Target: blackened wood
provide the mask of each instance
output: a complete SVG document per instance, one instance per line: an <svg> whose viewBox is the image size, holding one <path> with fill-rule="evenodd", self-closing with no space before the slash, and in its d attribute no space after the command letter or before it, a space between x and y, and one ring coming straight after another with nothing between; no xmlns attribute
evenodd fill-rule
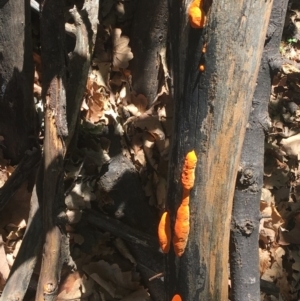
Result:
<svg viewBox="0 0 300 301"><path fill-rule="evenodd" d="M41 255L42 247L42 222L41 203L43 198L42 194L43 176L43 171L37 172L37 180L32 193L29 216L26 229L21 246L10 272L10 274L3 291L0 300L3 301L16 301L23 300L29 285L32 274L39 256Z"/></svg>
<svg viewBox="0 0 300 301"><path fill-rule="evenodd" d="M153 102L157 94L160 80L163 75L160 68L160 55L161 51L166 51L167 44L168 22L168 0L154 0L150 1L146 0L140 0L136 2L136 9L133 21L130 44L134 57L130 64L133 81L133 88L137 93L141 93L146 96L150 104Z"/></svg>
<svg viewBox="0 0 300 301"><path fill-rule="evenodd" d="M11 159L13 164L17 164L24 155L25 151L30 148L32 140L29 137L35 135L35 114L33 98L33 66L30 19L30 0L18 0L14 1L2 1L0 8L0 27L1 29L0 42L0 136L4 136L3 146L5 157Z"/></svg>
<svg viewBox="0 0 300 301"><path fill-rule="evenodd" d="M158 251L159 247L157 236L153 236L139 230L131 227L127 225L116 219L111 218L108 216L100 213L96 213L91 211L89 211L86 217L88 222L92 225L99 227L101 229L108 231L112 234L121 238L128 242L140 245Z"/></svg>
<svg viewBox="0 0 300 301"><path fill-rule="evenodd" d="M98 185L99 189L106 191L113 201L113 205L105 206L105 210L111 215L120 219L122 223L140 231L145 232L146 237L157 237L158 217L155 209L149 205L148 201L142 188L140 177L135 167L127 157L123 156L120 141L120 137L115 135L112 127L107 137L111 140L110 152L111 160L103 169L107 171L101 176ZM158 252L158 247L154 253L153 249L129 242L127 245L138 263L138 268L141 274L144 283L147 283L147 287L153 301L164 301L164 284L159 278L154 281L147 280L157 273L164 272L163 258L162 254Z"/></svg>
<svg viewBox="0 0 300 301"><path fill-rule="evenodd" d="M113 157L107 166L107 171L100 178L98 184L100 189L108 194L114 202L111 204L105 206L105 210L109 213L120 219L125 223L132 227L156 236L158 217L154 208L150 206L143 190L141 181L139 175L131 161L122 154L118 154ZM113 138L112 142L117 138ZM121 147L119 146L115 145L115 147Z"/></svg>
<svg viewBox="0 0 300 301"><path fill-rule="evenodd" d="M35 149L31 152L27 151L15 170L5 183L0 189L0 211L2 210L10 199L22 184L26 180L27 180L29 176L37 166L40 162L41 156L40 150Z"/></svg>
<svg viewBox="0 0 300 301"><path fill-rule="evenodd" d="M259 207L263 182L264 156L264 147L265 133L268 129L269 125L268 108L268 103L271 91L271 84L273 73L269 65L279 53L279 49L286 13L288 0L274 0L272 11L262 58L255 91L252 101L252 108L246 132L237 179L233 205L231 226L230 249L231 300L235 301L243 300L247 301L260 299L260 283L259 260L258 244L259 234Z"/></svg>
<svg viewBox="0 0 300 301"><path fill-rule="evenodd" d="M228 258L230 221L236 176L245 132L258 72L271 9L272 1L245 0L237 2L222 0L218 1L204 1L204 8L212 2L209 10L208 23L204 29L193 29L189 26L186 13L190 2L169 1L171 17L172 76L174 80L175 116L174 139L170 161L168 199L168 208L171 213L171 223L173 229L175 213L181 200L182 192L180 181L181 170L186 153L194 149L198 157L195 186L190 195L190 232L186 250L181 258L176 258L172 249L167 258L167 300L171 300L175 292L179 293L183 300L228 300ZM201 73L198 68L201 63L205 66L205 71ZM206 43L206 53L201 51Z"/></svg>
<svg viewBox="0 0 300 301"><path fill-rule="evenodd" d="M67 91L66 89L67 97L67 116L69 136L66 142L69 145L75 133L81 105L85 89L92 56L94 47L97 30L98 20L99 1L97 0L88 1L86 0L82 9L78 11L76 6L73 7L70 12L74 20L75 28L76 43L75 48L70 57L68 68Z"/></svg>
<svg viewBox="0 0 300 301"><path fill-rule="evenodd" d="M45 240L44 243L42 263L35 301L52 301L56 300L61 273L62 266L65 261L67 239L64 233L64 225L59 223L57 217L59 208L64 205L64 199L63 180L64 176L63 161L66 150L65 143L68 133L68 128L66 120L66 60L64 18L64 1L58 0L46 0L42 2L41 17L41 51L43 82L42 83L42 95L45 107L45 127L44 150L43 162L44 166L43 199L43 227Z"/></svg>

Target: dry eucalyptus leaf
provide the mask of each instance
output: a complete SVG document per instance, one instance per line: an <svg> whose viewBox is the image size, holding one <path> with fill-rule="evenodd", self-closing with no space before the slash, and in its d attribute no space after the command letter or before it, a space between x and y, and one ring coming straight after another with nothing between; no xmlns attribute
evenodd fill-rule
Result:
<svg viewBox="0 0 300 301"><path fill-rule="evenodd" d="M113 46L113 67L116 69L123 68L127 68L129 64L128 61L132 59L133 57L133 53L131 52L131 48L128 46L129 42L129 38L126 36L121 36L122 32L120 28L115 28L117 29L114 29L112 34Z"/></svg>
<svg viewBox="0 0 300 301"><path fill-rule="evenodd" d="M285 74L296 73L300 73L300 70L296 67L290 64L283 64L282 67L282 69Z"/></svg>
<svg viewBox="0 0 300 301"><path fill-rule="evenodd" d="M59 289L59 293L57 299L57 301L64 300L83 300L84 297L86 297L90 296L93 292L94 283L92 279L86 279L86 277L85 276L81 277L78 271L73 273L70 273L64 280L60 286Z"/></svg>
<svg viewBox="0 0 300 301"><path fill-rule="evenodd" d="M300 134L298 134L281 140L281 148L285 151L287 155L294 157L298 157L297 156L300 152Z"/></svg>
<svg viewBox="0 0 300 301"><path fill-rule="evenodd" d="M131 95L131 101L133 105L137 108L139 113L144 113L146 110L148 105L148 101L146 97L142 94L138 94L137 97L133 92Z"/></svg>

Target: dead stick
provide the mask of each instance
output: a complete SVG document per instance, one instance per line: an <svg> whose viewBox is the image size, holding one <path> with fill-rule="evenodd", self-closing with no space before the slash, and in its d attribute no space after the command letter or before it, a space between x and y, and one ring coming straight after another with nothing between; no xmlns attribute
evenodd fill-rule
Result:
<svg viewBox="0 0 300 301"><path fill-rule="evenodd" d="M40 150L36 149L32 151L26 151L25 155L17 167L12 174L5 183L0 189L0 211L3 209L10 199L22 184L28 177L37 166L39 164L41 156Z"/></svg>
<svg viewBox="0 0 300 301"><path fill-rule="evenodd" d="M10 274L1 296L1 300L8 300L12 301L17 300L23 300L24 297L29 285L31 277L39 255L41 254L42 244L42 222L41 209L39 204L42 198L42 173L38 173L37 178L37 182L33 190L31 199L30 210L26 231L19 251L17 256L11 269Z"/></svg>
<svg viewBox="0 0 300 301"><path fill-rule="evenodd" d="M119 237L131 243L138 244L148 247L154 250L158 251L159 249L158 239L146 233L142 232L127 225L118 220L109 217L103 214L93 212L91 209L86 214L87 221L91 224L105 230L110 232L114 235Z"/></svg>
<svg viewBox="0 0 300 301"><path fill-rule="evenodd" d="M66 119L66 75L64 17L64 2L59 0L43 0L41 16L41 52L43 78L42 91L42 96L45 106L45 124L44 155L43 159L44 169L43 196L43 227L45 238L42 263L35 301L42 301L47 300L52 301L56 300L61 273L62 266L66 258L63 251L66 247L64 244L66 240L63 233L63 225L59 229L56 217L58 213L58 209L64 202L63 180L64 174L63 161L66 150L64 141L68 134Z"/></svg>

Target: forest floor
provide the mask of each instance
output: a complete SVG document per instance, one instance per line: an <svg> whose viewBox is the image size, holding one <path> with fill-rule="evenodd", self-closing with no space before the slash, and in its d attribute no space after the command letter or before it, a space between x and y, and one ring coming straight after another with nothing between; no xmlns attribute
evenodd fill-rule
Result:
<svg viewBox="0 0 300 301"><path fill-rule="evenodd" d="M165 208L167 189L168 157L172 128L173 105L167 83L162 83L159 93L150 106L146 96L133 92L129 63L133 56L126 33L128 25L125 21L124 28L109 29L104 24L99 25L94 56L81 109L81 118L78 133L78 142L67 156L65 162L65 201L68 220L67 230L70 240L71 255L79 269L74 273L64 268L57 300L98 300L145 301L151 299L139 272L142 264L132 254L122 238L102 227L86 220L85 213L92 212L110 216L123 222L127 204L114 199L114 186L108 188L102 179L115 156L120 155L130 161L135 172L138 176L149 206L155 209L157 220ZM300 70L292 64L285 64L273 80L269 106L269 112L272 125L266 137L264 183L261 200L260 240L259 245L261 279L274 284L272 292L261 291L261 300L283 300L287 301L298 300L300 289L300 168L299 164L300 142ZM27 224L31 194L28 190L30 183L26 181L0 214L0 291L4 288L11 267L18 253ZM39 29L37 20L33 20L34 56L35 68L34 89L35 103L41 129L39 135L41 148L43 144L43 106L41 100L41 72L39 46ZM283 57L298 63L300 59L300 43L291 39L282 43L281 50ZM4 158L0 147L0 188L17 167L11 165L8 159ZM40 263L38 263L30 283L26 301L33 301L39 274ZM111 10L115 10L120 19L124 10L120 1L117 7L108 7L102 12L106 21L112 16ZM156 270L150 265L146 267L152 275L148 280L162 282L164 269ZM166 67L161 59L161 69L167 72ZM0 137L0 145L4 137Z"/></svg>

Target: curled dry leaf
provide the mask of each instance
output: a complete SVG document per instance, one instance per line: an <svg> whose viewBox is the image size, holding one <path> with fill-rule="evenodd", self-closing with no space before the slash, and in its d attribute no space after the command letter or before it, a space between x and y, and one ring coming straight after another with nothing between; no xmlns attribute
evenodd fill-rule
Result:
<svg viewBox="0 0 300 301"><path fill-rule="evenodd" d="M139 128L148 132L155 137L156 140L164 140L165 138L165 134L161 124L158 116L154 116L148 115L146 112L133 120L133 124L134 126Z"/></svg>
<svg viewBox="0 0 300 301"><path fill-rule="evenodd" d="M281 231L280 233L280 237L279 244L283 245L294 244L300 244L300 212L299 212L294 215L294 226L292 230L288 232L289 231Z"/></svg>
<svg viewBox="0 0 300 301"><path fill-rule="evenodd" d="M68 223L70 224L74 224L79 222L82 216L82 211L80 210L67 210L66 215L67 215Z"/></svg>
<svg viewBox="0 0 300 301"><path fill-rule="evenodd" d="M295 157L297 158L299 153L300 153L300 134L298 134L281 140L281 147L285 152L288 156Z"/></svg>
<svg viewBox="0 0 300 301"><path fill-rule="evenodd" d="M278 212L274 204L269 205L266 201L261 201L260 204L260 211L262 216L264 216L265 217L260 220L259 235L260 233L260 240L267 244L272 243L277 239L278 234L278 230L279 228L283 223L284 222L281 216Z"/></svg>
<svg viewBox="0 0 300 301"><path fill-rule="evenodd" d="M92 279L86 279L85 275L82 278L78 271L73 273L70 273L64 280L61 285L60 285L58 294L57 301L64 300L78 300L89 296L93 293L93 289L94 283Z"/></svg>
<svg viewBox="0 0 300 301"><path fill-rule="evenodd" d="M133 53L131 52L131 48L128 46L129 42L129 38L126 36L121 36L122 32L120 28L115 28L117 29L114 29L112 34L113 46L113 65L114 69L125 68L127 68L129 64L128 62L133 58Z"/></svg>
<svg viewBox="0 0 300 301"><path fill-rule="evenodd" d="M99 284L104 290L106 292L111 296L117 298L121 298L126 296L130 293L139 289L139 281L136 280L134 276L136 276L131 272L122 272L117 264L113 264L111 265L103 260L96 262L92 262L87 265L83 265L83 270Z"/></svg>
<svg viewBox="0 0 300 301"><path fill-rule="evenodd" d="M71 210L77 210L85 208L90 208L90 201L95 200L96 196L95 195L92 191L92 187L89 186L87 181L84 183L76 183L73 189L70 193L65 199L65 203L68 209Z"/></svg>

